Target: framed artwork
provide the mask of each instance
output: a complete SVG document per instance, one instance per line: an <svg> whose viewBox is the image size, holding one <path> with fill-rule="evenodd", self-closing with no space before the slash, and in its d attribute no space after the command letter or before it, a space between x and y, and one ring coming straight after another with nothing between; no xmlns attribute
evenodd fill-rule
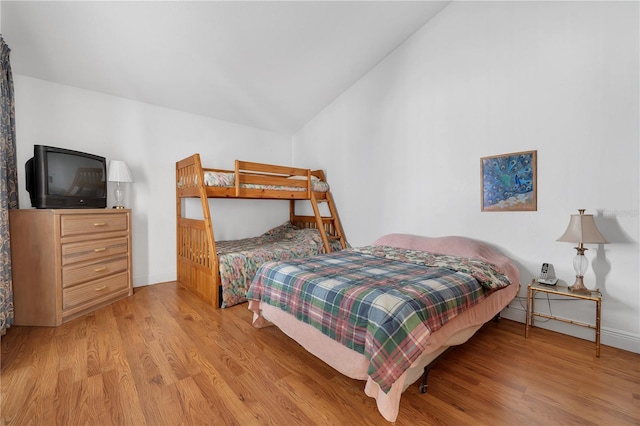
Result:
<svg viewBox="0 0 640 426"><path fill-rule="evenodd" d="M499 155L481 158L481 210L490 212L511 211L537 211L537 151L533 150Z"/></svg>

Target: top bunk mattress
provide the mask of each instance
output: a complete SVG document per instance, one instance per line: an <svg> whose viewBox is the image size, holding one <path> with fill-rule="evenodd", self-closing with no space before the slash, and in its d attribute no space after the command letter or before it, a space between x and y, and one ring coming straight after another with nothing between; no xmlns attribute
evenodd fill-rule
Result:
<svg viewBox="0 0 640 426"><path fill-rule="evenodd" d="M211 187L233 188L236 184L235 179L235 173L231 172L205 171L204 174L204 182L206 186ZM241 184L240 188L255 189L284 190L287 191L306 191L306 187L296 186L270 185L252 184ZM312 175L311 178L311 190L315 192L325 192L329 190L329 185L317 177ZM306 178L302 176L293 176L288 178L292 180L306 180Z"/></svg>

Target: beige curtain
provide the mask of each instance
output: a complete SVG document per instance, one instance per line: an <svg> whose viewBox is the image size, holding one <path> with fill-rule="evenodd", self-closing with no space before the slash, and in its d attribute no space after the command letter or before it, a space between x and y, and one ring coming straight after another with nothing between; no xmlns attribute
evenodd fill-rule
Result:
<svg viewBox="0 0 640 426"><path fill-rule="evenodd" d="M16 149L14 91L9 57L10 50L0 34L0 245L0 335L4 335L7 329L13 322L14 316L11 267L11 256L9 232L9 209L18 208L18 193Z"/></svg>

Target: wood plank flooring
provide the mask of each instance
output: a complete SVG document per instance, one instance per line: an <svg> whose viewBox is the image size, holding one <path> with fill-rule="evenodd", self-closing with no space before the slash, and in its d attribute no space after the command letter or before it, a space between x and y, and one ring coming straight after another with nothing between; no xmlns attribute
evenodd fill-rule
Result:
<svg viewBox="0 0 640 426"><path fill-rule="evenodd" d="M275 327L257 330L250 325L251 316L245 304L217 311L172 282L135 289L135 295L56 328L32 327L11 327L1 341L1 418L6 425L284 425L389 425L378 413L374 400L364 395L364 383L344 377L308 353ZM403 395L397 425L640 425L640 355L604 346L599 359L595 357L594 343L536 328L524 339L524 324L504 320L484 326L470 341L450 352L430 373L428 394L421 394L414 384Z"/></svg>

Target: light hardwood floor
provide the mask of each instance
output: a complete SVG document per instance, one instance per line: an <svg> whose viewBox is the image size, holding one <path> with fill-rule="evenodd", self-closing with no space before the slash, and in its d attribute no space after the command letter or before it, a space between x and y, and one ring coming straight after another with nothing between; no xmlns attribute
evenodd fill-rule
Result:
<svg viewBox="0 0 640 426"><path fill-rule="evenodd" d="M1 341L1 417L5 425L66 425L199 425L203 424L272 425L389 425L377 412L374 400L363 395L364 382L348 379L319 361L274 327L257 330L250 325L251 317L246 304L216 311L172 282L135 289L135 295L56 328L32 327L11 327ZM488 324L464 345L451 351L430 373L428 394L421 394L414 384L403 395L397 425L617 425L640 424L640 355L604 346L600 358L595 357L594 343L536 328L525 340L523 324L504 320Z"/></svg>

